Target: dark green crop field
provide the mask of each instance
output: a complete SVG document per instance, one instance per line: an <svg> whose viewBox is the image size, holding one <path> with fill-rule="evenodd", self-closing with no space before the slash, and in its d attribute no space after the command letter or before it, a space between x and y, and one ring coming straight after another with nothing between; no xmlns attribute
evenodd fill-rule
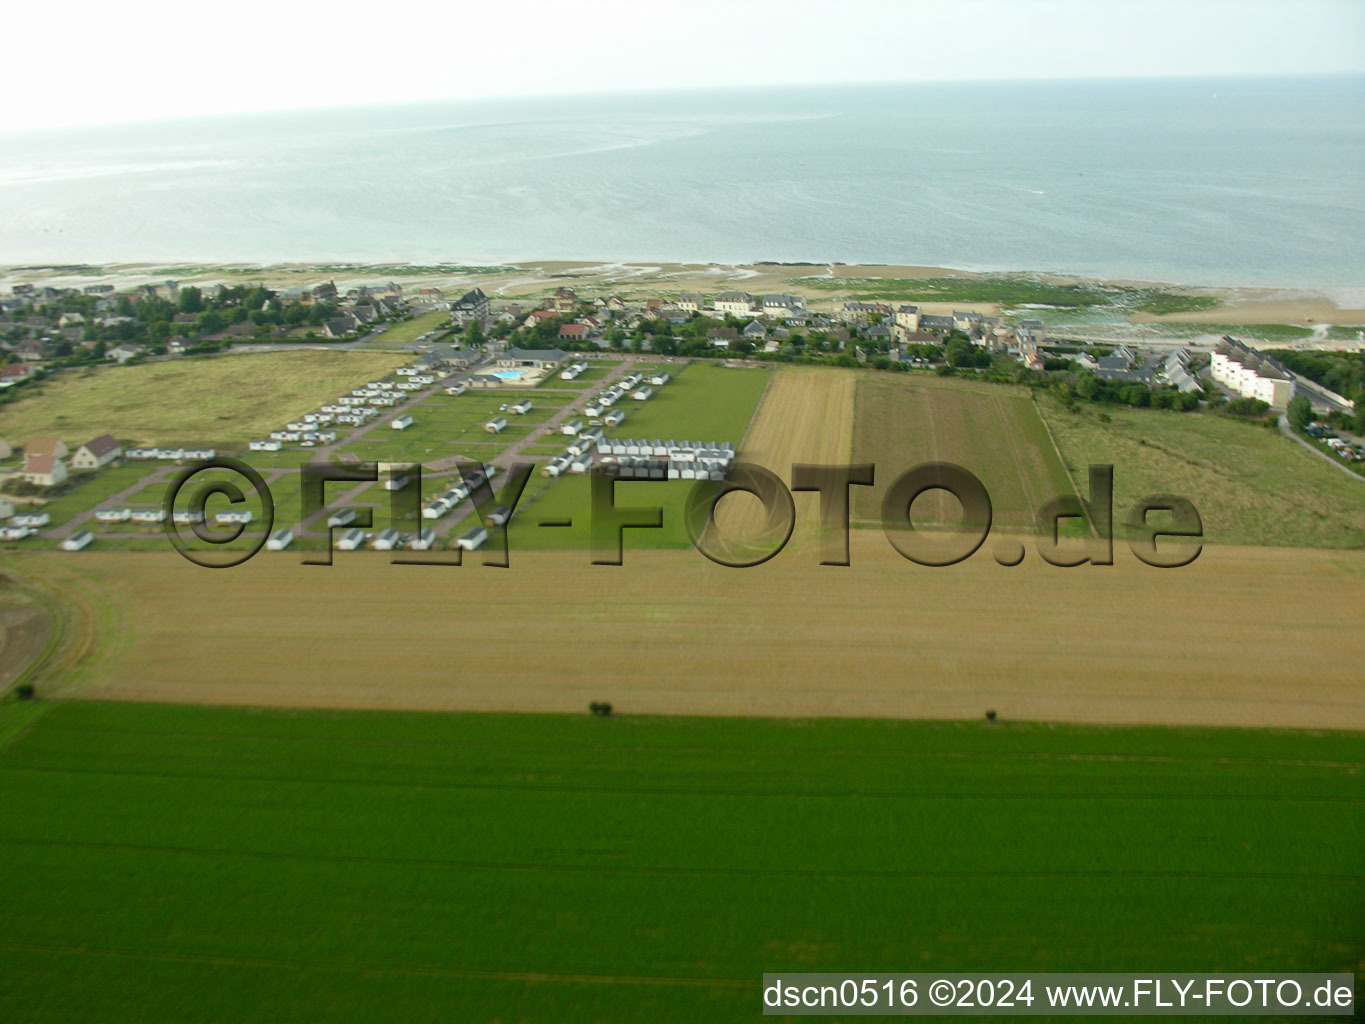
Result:
<svg viewBox="0 0 1365 1024"><path fill-rule="evenodd" d="M1365 879L1361 736L1355 734L1093 728L1007 724L346 713L67 703L0 706L0 1019L7 1021L704 1021L757 1019L764 970L1362 971Z"/></svg>

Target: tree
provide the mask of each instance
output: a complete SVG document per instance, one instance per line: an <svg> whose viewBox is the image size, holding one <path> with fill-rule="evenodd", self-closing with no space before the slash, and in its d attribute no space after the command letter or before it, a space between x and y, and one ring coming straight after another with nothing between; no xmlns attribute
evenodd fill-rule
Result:
<svg viewBox="0 0 1365 1024"><path fill-rule="evenodd" d="M1287 411L1287 417L1292 428L1298 431L1304 430L1313 418L1313 411L1311 403L1305 395L1297 395L1288 402Z"/></svg>
<svg viewBox="0 0 1365 1024"><path fill-rule="evenodd" d="M197 313L202 312L204 307L201 292L197 287L187 286L179 290L178 301L179 311L186 313Z"/></svg>

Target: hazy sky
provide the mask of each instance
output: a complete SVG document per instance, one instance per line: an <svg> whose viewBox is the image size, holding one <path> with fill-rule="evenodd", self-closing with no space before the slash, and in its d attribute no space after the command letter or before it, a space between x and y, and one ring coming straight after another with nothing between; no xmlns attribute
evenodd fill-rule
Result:
<svg viewBox="0 0 1365 1024"><path fill-rule="evenodd" d="M300 3L295 0L246 0L214 5L173 0L124 0L60 8L24 0L6 10L6 46L0 65L0 87L7 98L1 130L278 109L504 95L834 82L1365 72L1365 0L825 0L512 0L474 4L460 0Z"/></svg>

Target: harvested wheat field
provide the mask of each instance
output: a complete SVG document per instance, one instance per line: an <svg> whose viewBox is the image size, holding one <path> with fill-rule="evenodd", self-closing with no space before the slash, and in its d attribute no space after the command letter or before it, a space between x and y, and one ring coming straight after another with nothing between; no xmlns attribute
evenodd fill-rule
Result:
<svg viewBox="0 0 1365 1024"><path fill-rule="evenodd" d="M378 554L339 555L333 567L303 567L295 555L261 555L237 569L207 572L174 555L107 553L78 559L40 552L13 557L7 570L107 613L98 662L39 680L40 692L104 699L351 708L582 711L591 700L609 700L623 713L974 719L990 708L1013 720L1365 729L1365 688L1359 672L1365 643L1357 622L1365 591L1365 552L1215 547L1184 569L1158 570L1140 564L1119 541L1113 566L1060 569L1044 565L1031 549L1021 566L1004 569L984 550L956 567L929 570L901 559L877 530L854 530L850 567L821 566L808 545L752 569L727 569L692 551L628 551L622 567L591 566L583 552L513 552L511 568L395 566Z"/></svg>
<svg viewBox="0 0 1365 1024"><path fill-rule="evenodd" d="M799 367L782 367L773 374L739 448L739 459L768 469L790 486L793 464L841 464L849 461L853 431L856 376L850 373ZM747 495L734 493L717 504L715 519L721 533L729 538L756 537L764 527L764 512L760 501ZM792 495L797 506L797 524L818 524L819 496L813 493L799 492Z"/></svg>

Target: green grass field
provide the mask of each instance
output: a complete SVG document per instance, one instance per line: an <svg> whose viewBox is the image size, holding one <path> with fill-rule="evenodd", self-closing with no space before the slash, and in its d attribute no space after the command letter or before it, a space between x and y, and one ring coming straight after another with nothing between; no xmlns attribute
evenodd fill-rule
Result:
<svg viewBox="0 0 1365 1024"><path fill-rule="evenodd" d="M106 367L64 373L36 388L25 388L25 398L0 408L0 435L18 444L30 436L57 434L73 448L105 432L133 444L209 445L224 450L237 448L369 380L384 376L404 361L397 353L345 352L312 350L267 352Z"/></svg>
<svg viewBox="0 0 1365 1024"><path fill-rule="evenodd" d="M0 921L0 1016L22 1022L197 1020L719 1021L756 1019L764 970L1355 971L1362 957L1362 738L1352 734L1092 728L1014 724L346 713L76 703L0 706Z"/></svg>
<svg viewBox="0 0 1365 1024"><path fill-rule="evenodd" d="M1201 515L1206 539L1217 542L1298 547L1360 547L1365 544L1365 482L1343 474L1277 431L1223 415L1122 408L1085 408L1072 414L1047 397L1038 403L1072 472L1084 488L1086 466L1093 462L1114 465L1115 527L1120 532L1130 504L1146 494L1173 493L1191 499ZM1109 424L1099 420L1101 411L1110 416Z"/></svg>

